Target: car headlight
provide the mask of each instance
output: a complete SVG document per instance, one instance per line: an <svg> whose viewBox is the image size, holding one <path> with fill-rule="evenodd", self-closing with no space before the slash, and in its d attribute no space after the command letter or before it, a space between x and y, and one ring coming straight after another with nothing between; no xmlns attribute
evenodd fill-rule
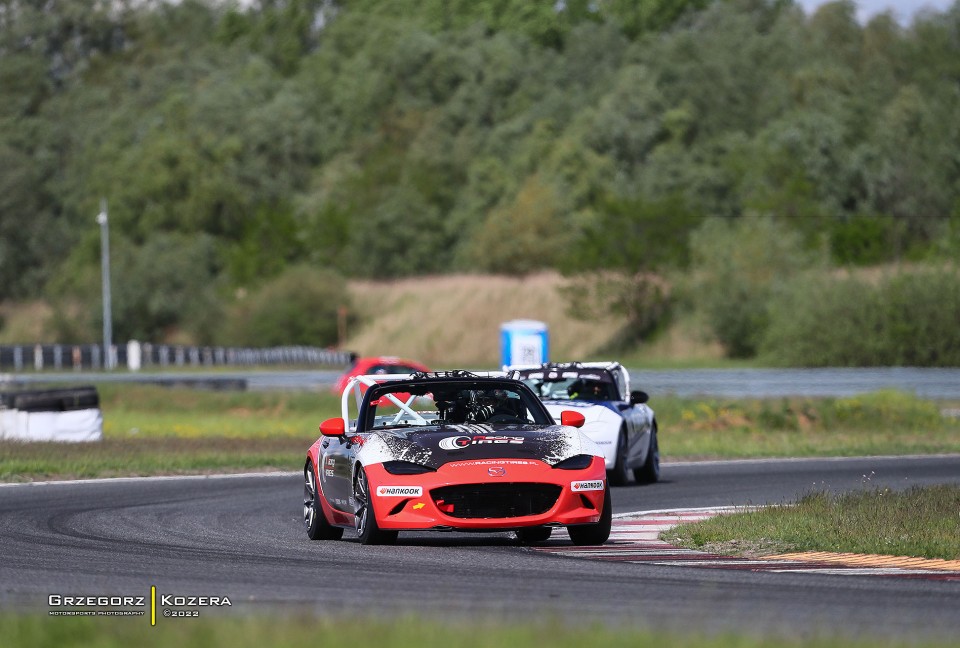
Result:
<svg viewBox="0 0 960 648"><path fill-rule="evenodd" d="M580 454L568 458L553 465L553 468L567 470L581 470L589 467L593 460L594 455Z"/></svg>
<svg viewBox="0 0 960 648"><path fill-rule="evenodd" d="M429 472L434 472L437 470L429 466L407 461L395 460L382 463L384 468L388 473L395 475L414 475L423 474Z"/></svg>

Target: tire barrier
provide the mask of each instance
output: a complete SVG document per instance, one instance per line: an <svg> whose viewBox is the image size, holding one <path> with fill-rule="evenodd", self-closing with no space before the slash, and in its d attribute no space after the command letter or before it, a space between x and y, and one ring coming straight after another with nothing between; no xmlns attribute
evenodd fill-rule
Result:
<svg viewBox="0 0 960 648"><path fill-rule="evenodd" d="M242 378L214 377L192 378L179 377L162 377L146 380L138 380L136 384L146 384L174 388L216 391L246 391L248 387L248 381Z"/></svg>
<svg viewBox="0 0 960 648"><path fill-rule="evenodd" d="M102 437L102 414L99 408L99 398L96 388L91 386L5 392L0 392L0 440L76 442L99 441Z"/></svg>
<svg viewBox="0 0 960 648"><path fill-rule="evenodd" d="M290 366L317 365L340 367L348 366L356 355L351 352L304 346L291 346L262 348L205 347L130 342L124 345L112 345L105 354L102 345L91 344L83 345L0 345L0 370L17 372L51 370L107 370L117 368L136 370L143 368L170 368L236 366L242 367L279 365Z"/></svg>
<svg viewBox="0 0 960 648"><path fill-rule="evenodd" d="M95 386L80 386L76 387L15 392L0 393L0 400L5 408L28 412L59 412L99 408L99 397Z"/></svg>

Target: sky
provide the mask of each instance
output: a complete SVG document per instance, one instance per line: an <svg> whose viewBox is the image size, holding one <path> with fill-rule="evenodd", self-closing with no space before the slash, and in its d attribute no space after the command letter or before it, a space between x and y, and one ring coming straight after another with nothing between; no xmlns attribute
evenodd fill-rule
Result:
<svg viewBox="0 0 960 648"><path fill-rule="evenodd" d="M929 8L942 12L952 5L953 0L855 0L858 10L858 20L863 24L875 15L889 9L893 10L895 18L902 24L909 24L914 13L923 8ZM805 11L809 14L828 0L797 0L798 4L804 7Z"/></svg>

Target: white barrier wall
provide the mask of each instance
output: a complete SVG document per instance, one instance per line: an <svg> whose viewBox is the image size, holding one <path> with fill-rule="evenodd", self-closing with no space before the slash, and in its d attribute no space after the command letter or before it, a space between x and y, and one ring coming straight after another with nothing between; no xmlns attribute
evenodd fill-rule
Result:
<svg viewBox="0 0 960 648"><path fill-rule="evenodd" d="M102 437L102 414L99 408L56 412L27 412L14 409L0 410L0 440L80 442L99 441Z"/></svg>

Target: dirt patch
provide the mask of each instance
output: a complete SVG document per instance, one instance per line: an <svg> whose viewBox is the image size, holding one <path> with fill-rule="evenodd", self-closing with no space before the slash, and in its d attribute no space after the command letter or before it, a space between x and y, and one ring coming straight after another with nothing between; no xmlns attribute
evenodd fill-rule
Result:
<svg viewBox="0 0 960 648"><path fill-rule="evenodd" d="M33 344L45 339L46 326L52 315L52 309L48 304L39 301L17 303L9 302L0 303L0 344Z"/></svg>

